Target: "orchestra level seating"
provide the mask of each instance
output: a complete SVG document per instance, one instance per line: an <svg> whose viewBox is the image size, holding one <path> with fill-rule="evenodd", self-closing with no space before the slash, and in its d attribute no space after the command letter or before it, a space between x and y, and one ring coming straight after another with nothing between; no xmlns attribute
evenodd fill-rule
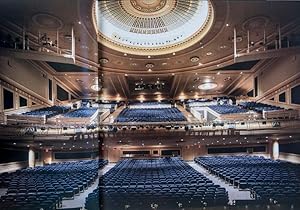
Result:
<svg viewBox="0 0 300 210"><path fill-rule="evenodd" d="M133 109L125 108L119 115L116 119L115 122L170 122L181 121L185 121L186 119L182 113L176 108L157 108L137 109Z"/></svg>
<svg viewBox="0 0 300 210"><path fill-rule="evenodd" d="M286 204L299 204L300 192L300 165L287 162L273 160L255 156L213 156L211 157L201 157L195 158L195 162L201 165L214 174L225 180L231 184L241 189L246 189L251 190L252 195L258 203L268 203L275 204L273 203Z"/></svg>
<svg viewBox="0 0 300 210"><path fill-rule="evenodd" d="M130 209L150 209L157 206L161 209L177 209L210 206L223 206L228 204L228 196L226 190L218 185L213 184L213 182L194 169L185 162L179 158L162 158L160 159L144 159L140 160L134 159L125 159L117 163L118 164L100 178L99 188L89 195L86 201L85 208L89 210L110 209L116 210L129 208Z"/></svg>
<svg viewBox="0 0 300 210"><path fill-rule="evenodd" d="M1 187L7 187L8 189L6 194L0 198L0 209L19 210L52 210L60 207L63 199L72 199L77 194L84 191L88 187L98 178L98 170L108 163L104 160L90 160L88 161L67 162L48 165L41 167L23 169L12 173L5 173L0 176Z"/></svg>

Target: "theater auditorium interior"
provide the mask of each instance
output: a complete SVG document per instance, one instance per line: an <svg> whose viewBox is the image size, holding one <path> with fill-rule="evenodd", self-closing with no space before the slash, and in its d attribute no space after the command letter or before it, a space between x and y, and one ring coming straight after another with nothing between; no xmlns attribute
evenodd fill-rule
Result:
<svg viewBox="0 0 300 210"><path fill-rule="evenodd" d="M300 26L300 1L292 0L22 0L0 0L0 210L249 210L300 210Z"/></svg>

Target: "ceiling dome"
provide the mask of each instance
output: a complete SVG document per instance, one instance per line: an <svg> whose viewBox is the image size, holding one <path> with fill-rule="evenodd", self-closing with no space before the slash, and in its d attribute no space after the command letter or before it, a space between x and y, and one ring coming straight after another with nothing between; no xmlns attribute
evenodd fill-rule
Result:
<svg viewBox="0 0 300 210"><path fill-rule="evenodd" d="M213 8L209 0L123 0L113 1L106 0L102 1L96 1L94 12L94 22L98 32L98 40L104 45L118 51L125 53L141 55L158 55L172 53L186 48L200 41L210 29L214 18Z"/></svg>

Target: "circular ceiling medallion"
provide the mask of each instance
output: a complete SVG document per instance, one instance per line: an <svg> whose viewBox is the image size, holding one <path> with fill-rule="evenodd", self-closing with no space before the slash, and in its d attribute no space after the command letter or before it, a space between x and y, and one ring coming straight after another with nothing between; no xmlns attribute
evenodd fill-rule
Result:
<svg viewBox="0 0 300 210"><path fill-rule="evenodd" d="M166 5L167 1L168 0L130 0L131 5L137 10L146 13L151 13L156 12L160 10Z"/></svg>
<svg viewBox="0 0 300 210"><path fill-rule="evenodd" d="M211 27L214 20L214 11L210 0L124 0L114 1L104 0L102 1L95 1L94 11L93 9L94 25L98 32L98 41L102 44L112 49L124 53L144 56L151 55L160 55L172 53L185 49L199 42L207 34Z"/></svg>
<svg viewBox="0 0 300 210"><path fill-rule="evenodd" d="M218 86L217 83L209 82L201 84L198 86L198 89L203 90L210 90L214 89Z"/></svg>
<svg viewBox="0 0 300 210"><path fill-rule="evenodd" d="M43 13L38 13L40 14L36 14L32 17L32 21L37 25L40 27L50 29L62 29L63 25L63 22L59 18L49 14Z"/></svg>
<svg viewBox="0 0 300 210"><path fill-rule="evenodd" d="M247 20L243 23L242 27L244 31L248 31L248 30L252 32L255 31L262 31L268 25L270 21L268 17L262 16L255 16L257 17L253 17Z"/></svg>

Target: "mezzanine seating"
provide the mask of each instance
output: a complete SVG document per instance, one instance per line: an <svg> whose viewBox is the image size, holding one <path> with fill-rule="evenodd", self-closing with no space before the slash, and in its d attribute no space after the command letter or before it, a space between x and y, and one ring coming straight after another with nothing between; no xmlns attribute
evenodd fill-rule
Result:
<svg viewBox="0 0 300 210"><path fill-rule="evenodd" d="M176 108L157 108L137 109L131 109L127 108L123 110L122 111L116 119L115 122L167 122L184 121L186 120L183 114Z"/></svg>
<svg viewBox="0 0 300 210"><path fill-rule="evenodd" d="M195 158L195 162L196 162L204 167L212 173L241 189L250 189L252 194L258 202L270 203L270 201L290 204L299 203L300 191L300 167L299 165L281 161L275 161L270 159L266 159L262 157L250 156L216 156L212 157L201 157Z"/></svg>
<svg viewBox="0 0 300 210"><path fill-rule="evenodd" d="M56 209L61 206L62 199L72 199L77 194L83 191L93 183L98 176L98 170L108 163L104 160L92 160L90 161L86 161L68 162L48 165L42 167L30 168L19 170L13 173L5 174L5 176L1 176L1 184L8 187L7 193L0 198L0 209L25 210L38 209L51 210Z"/></svg>
<svg viewBox="0 0 300 210"><path fill-rule="evenodd" d="M241 108L237 106L231 105L212 105L208 106L208 107L219 114L235 114L244 113L248 112L248 110Z"/></svg>
<svg viewBox="0 0 300 210"><path fill-rule="evenodd" d="M56 115L65 113L70 110L70 107L60 106L50 106L52 107L48 107L35 110L23 113L22 114L22 115L31 116L46 116L44 117L48 118L52 117Z"/></svg>
<svg viewBox="0 0 300 210"><path fill-rule="evenodd" d="M152 205L157 204L162 209L166 208L171 209L177 209L181 205L185 208L211 206L226 205L228 201L228 196L225 189L213 184L211 180L208 179L179 158L164 158L160 159L150 159L142 160L126 159L121 161L100 179L99 188L89 195L86 201L85 207L89 210L108 209L125 209L126 204L132 209L150 209ZM99 206L101 203L105 206Z"/></svg>
<svg viewBox="0 0 300 210"><path fill-rule="evenodd" d="M254 102L253 102L241 102L239 105L244 108L246 109L253 110L257 112L262 113L264 111L270 111L279 110L283 110L283 108L276 106L260 103Z"/></svg>
<svg viewBox="0 0 300 210"><path fill-rule="evenodd" d="M91 108L85 107L81 107L81 108L74 110L71 111L63 115L63 117L72 118L85 118L92 117L96 112L98 108L93 107Z"/></svg>

